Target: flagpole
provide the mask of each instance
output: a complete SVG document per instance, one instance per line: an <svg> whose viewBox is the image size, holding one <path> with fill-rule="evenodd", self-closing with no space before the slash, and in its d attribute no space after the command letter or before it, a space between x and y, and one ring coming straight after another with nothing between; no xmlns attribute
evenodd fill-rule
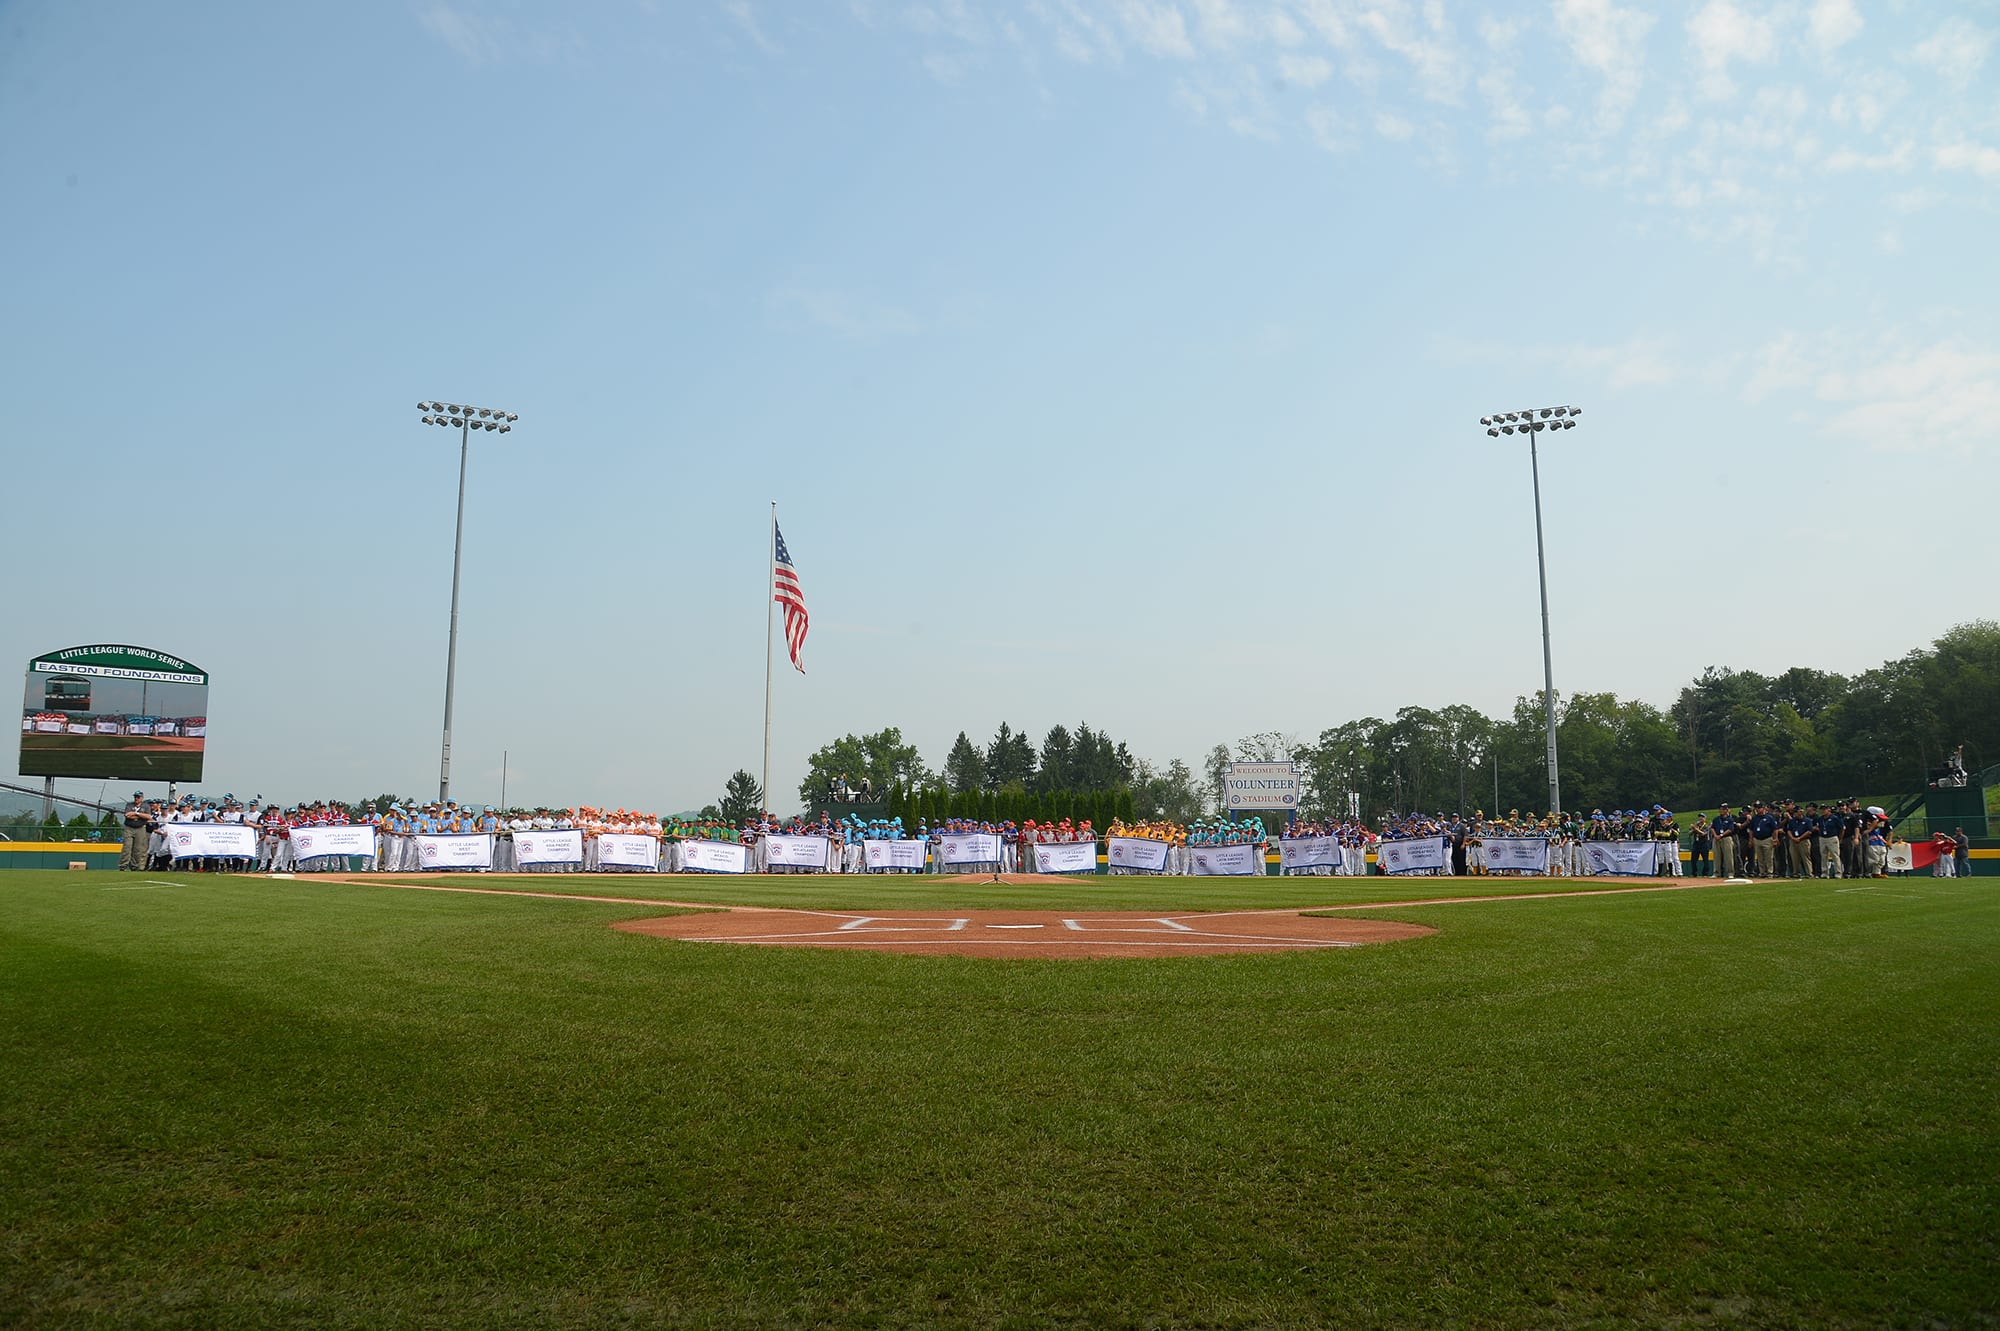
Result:
<svg viewBox="0 0 2000 1331"><path fill-rule="evenodd" d="M765 713L764 726L761 812L768 812L770 804L769 783L770 742L772 718L772 641L775 599L776 545L777 528L775 515L776 503L771 501L771 530L766 542L769 564L765 592L767 611Z"/></svg>

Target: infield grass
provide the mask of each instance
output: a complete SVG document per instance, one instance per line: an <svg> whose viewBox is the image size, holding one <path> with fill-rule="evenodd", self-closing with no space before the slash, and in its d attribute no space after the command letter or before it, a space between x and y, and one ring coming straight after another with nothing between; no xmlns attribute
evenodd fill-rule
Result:
<svg viewBox="0 0 2000 1331"><path fill-rule="evenodd" d="M0 1324L103 1327L676 1326L1980 1326L2000 1309L2000 893L1984 879L1791 884L1395 909L1441 932L1411 943L1276 955L1092 962L906 956L660 941L605 926L660 909L262 879L13 872L0 881ZM1263 880L1226 887L1279 906L1300 881L1322 905L1342 880ZM953 904L1108 907L1097 884L1062 901L950 899Z"/></svg>

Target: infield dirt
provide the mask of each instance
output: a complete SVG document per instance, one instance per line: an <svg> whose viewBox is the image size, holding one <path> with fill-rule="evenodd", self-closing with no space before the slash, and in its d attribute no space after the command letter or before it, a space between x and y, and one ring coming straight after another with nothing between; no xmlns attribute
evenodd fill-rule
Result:
<svg viewBox="0 0 2000 1331"><path fill-rule="evenodd" d="M1094 959L1214 955L1341 948L1420 937L1436 932L1428 927L1395 921L1314 917L1291 910L1148 915L1132 912L953 910L842 912L737 907L725 911L622 922L614 928L655 937L764 946L851 948L933 955L966 955L999 958Z"/></svg>

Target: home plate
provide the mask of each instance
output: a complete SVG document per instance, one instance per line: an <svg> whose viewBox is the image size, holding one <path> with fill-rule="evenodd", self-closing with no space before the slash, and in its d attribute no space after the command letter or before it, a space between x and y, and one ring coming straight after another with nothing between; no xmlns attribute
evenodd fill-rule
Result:
<svg viewBox="0 0 2000 1331"><path fill-rule="evenodd" d="M985 927L997 929L1040 929L1046 926L1039 923L991 923Z"/></svg>

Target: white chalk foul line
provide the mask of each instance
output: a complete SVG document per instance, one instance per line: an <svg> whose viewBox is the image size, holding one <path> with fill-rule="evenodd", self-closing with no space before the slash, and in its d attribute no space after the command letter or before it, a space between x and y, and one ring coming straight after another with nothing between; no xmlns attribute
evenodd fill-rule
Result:
<svg viewBox="0 0 2000 1331"><path fill-rule="evenodd" d="M1136 933L1156 935L1166 933L1196 933L1194 929L1173 919L1158 917L1096 922L1089 922L1068 918L1063 919L1062 923L1069 930L1082 933ZM1130 928L1120 927L1132 924L1164 925L1165 929L1151 928Z"/></svg>
<svg viewBox="0 0 2000 1331"><path fill-rule="evenodd" d="M963 931L970 923L970 917L879 917L862 916L851 919L836 932L872 933L953 932Z"/></svg>

